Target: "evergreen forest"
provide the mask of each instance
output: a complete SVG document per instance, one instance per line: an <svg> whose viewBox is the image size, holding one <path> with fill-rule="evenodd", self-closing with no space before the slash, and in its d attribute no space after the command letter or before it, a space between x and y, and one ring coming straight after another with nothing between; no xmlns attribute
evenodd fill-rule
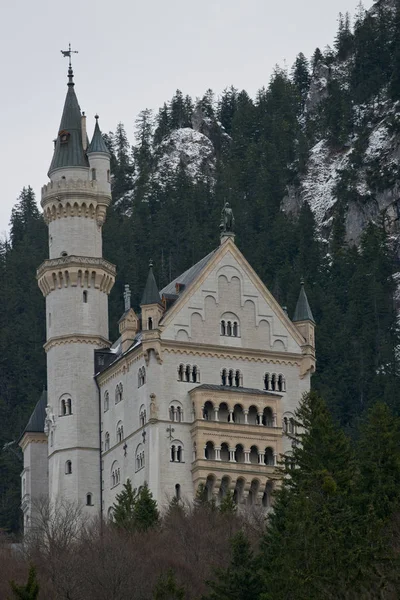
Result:
<svg viewBox="0 0 400 600"><path fill-rule="evenodd" d="M317 370L311 381L314 394L298 420L314 419L306 411L320 410L322 440L310 440L311 448L298 449L299 473L283 489L269 527L275 537L261 543L261 556L247 538L233 537L232 562L237 546L260 565L264 586L261 595L236 595L213 584L205 598L354 598L339 587L335 597L327 551L332 541L328 535L311 552L309 578L320 580L321 588L307 588L307 581L297 582L298 596L273 579L277 571L292 568L297 574L302 568L300 540L305 532L320 527L332 532L339 523L336 567L346 578L359 584L364 574L352 553L364 552L362 568L369 569L367 546L374 549L374 572L383 575L387 562L377 530L386 527L392 536L398 491L394 490L400 459L396 440L400 409L398 312L400 308L398 212L388 220L389 213L378 210L364 223L356 244L349 239L349 222L354 210L368 212L389 189L396 197L400 160L387 158L400 144L400 0L378 0L368 12L360 6L355 16L339 15L339 28L332 47L317 48L310 60L300 52L291 70L278 67L254 98L232 87L216 97L211 89L196 100L178 90L155 114L147 109L142 111L131 128L120 123L103 137L111 153L112 201L103 230L103 257L117 265L117 280L110 296L110 339L118 338L117 322L123 312L123 286L130 284L133 307L137 310L152 257L159 289L219 245L219 220L223 202L230 202L236 219L236 244L283 307L292 317L302 277L316 322ZM35 279L36 269L48 254L47 231L31 186L22 190L11 214L9 238L0 241L0 450L0 530L14 534L20 529L20 488L21 454L16 443L46 382L44 302ZM328 160L347 159L335 173L329 219L322 225L312 198L303 198L299 190L310 172L312 158L322 143ZM387 479L378 475L373 450L382 451L378 437L371 434L374 418L390 421L385 433L376 424L383 445L394 452L382 459L388 467ZM384 125L389 142L373 154L369 148L372 132ZM298 563L287 563L283 553L273 550L279 542ZM176 586L167 572L159 582L160 589ZM319 444L328 448L324 456L309 455ZM190 598L176 591L158 598ZM287 199L292 193L298 201L289 211ZM341 555L347 539L354 539L354 546ZM356 447L365 462L355 462ZM371 519L366 523L361 515L370 510ZM294 515L305 515L302 524Z"/></svg>

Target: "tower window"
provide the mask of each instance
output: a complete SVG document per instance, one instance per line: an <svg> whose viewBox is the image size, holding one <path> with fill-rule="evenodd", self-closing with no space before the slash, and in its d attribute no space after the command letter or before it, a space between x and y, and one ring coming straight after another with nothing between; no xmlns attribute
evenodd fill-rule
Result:
<svg viewBox="0 0 400 600"><path fill-rule="evenodd" d="M96 180L96 170L97 169L93 168L91 170L91 175L92 181Z"/></svg>
<svg viewBox="0 0 400 600"><path fill-rule="evenodd" d="M175 487L175 496L177 500L180 500L181 496L181 488L180 484L176 484Z"/></svg>
<svg viewBox="0 0 400 600"><path fill-rule="evenodd" d="M88 301L88 293L85 289L85 291L83 291L83 303L87 303Z"/></svg>
<svg viewBox="0 0 400 600"><path fill-rule="evenodd" d="M93 506L92 501L92 494L90 493L89 492L86 496L86 505L89 506Z"/></svg>
<svg viewBox="0 0 400 600"><path fill-rule="evenodd" d="M66 462L65 467L65 474L72 474L72 463L70 460Z"/></svg>
<svg viewBox="0 0 400 600"><path fill-rule="evenodd" d="M107 182L110 182L110 170L107 170Z"/></svg>
<svg viewBox="0 0 400 600"><path fill-rule="evenodd" d="M66 251L62 251L60 255L60 256L64 257L68 256L68 253Z"/></svg>
<svg viewBox="0 0 400 600"><path fill-rule="evenodd" d="M148 320L148 329L151 330L153 329L153 321L151 317L149 317Z"/></svg>

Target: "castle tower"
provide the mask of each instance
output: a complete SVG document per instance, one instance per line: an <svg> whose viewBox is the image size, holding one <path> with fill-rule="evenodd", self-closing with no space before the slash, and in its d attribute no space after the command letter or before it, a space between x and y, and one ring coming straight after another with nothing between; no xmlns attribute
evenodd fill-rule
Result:
<svg viewBox="0 0 400 600"><path fill-rule="evenodd" d="M49 230L49 258L37 270L38 285L46 299L46 338L48 398L45 429L48 436L49 478L49 499L65 498L85 505L85 511L92 516L97 515L101 504L99 397L94 378L94 349L108 347L108 295L115 280L115 267L102 258L102 227L111 198L110 177L110 157L101 135L97 115L93 138L89 146L86 131L86 117L81 112L75 92L71 64L68 71L68 89L49 173L50 182L42 188L41 203Z"/></svg>

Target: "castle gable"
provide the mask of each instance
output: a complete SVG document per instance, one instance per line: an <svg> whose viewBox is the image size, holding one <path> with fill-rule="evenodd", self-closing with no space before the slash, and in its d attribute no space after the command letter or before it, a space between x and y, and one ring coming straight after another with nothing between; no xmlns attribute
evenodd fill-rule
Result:
<svg viewBox="0 0 400 600"><path fill-rule="evenodd" d="M252 349L258 349L275 352L302 352L300 347L304 341L296 328L232 241L228 240L207 257L207 261L180 293L179 297L162 320L162 338L194 343L231 346ZM181 282L178 276L175 283L178 287Z"/></svg>

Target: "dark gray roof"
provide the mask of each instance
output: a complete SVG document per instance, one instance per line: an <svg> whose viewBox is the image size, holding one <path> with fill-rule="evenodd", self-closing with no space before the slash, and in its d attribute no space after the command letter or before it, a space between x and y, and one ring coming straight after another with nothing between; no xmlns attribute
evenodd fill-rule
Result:
<svg viewBox="0 0 400 600"><path fill-rule="evenodd" d="M82 140L81 117L81 112L74 89L72 70L69 70L69 78L68 89L65 101L64 108L59 129L59 133L62 131L66 131L68 135L67 141L61 143L61 136L57 135L53 158L49 170L48 175L57 168L79 166L85 167L89 166L87 157L83 149Z"/></svg>
<svg viewBox="0 0 400 600"><path fill-rule="evenodd" d="M211 259L218 249L218 247L206 256L201 259L201 260L176 278L161 290L161 295L168 295L166 294L176 295L176 283L183 284L187 288L197 277L210 261Z"/></svg>
<svg viewBox="0 0 400 600"><path fill-rule="evenodd" d="M104 153L110 155L101 133L98 123L98 117L96 114L96 122L93 136L90 144L87 150L87 154L97 152Z"/></svg>
<svg viewBox="0 0 400 600"><path fill-rule="evenodd" d="M189 391L200 390L225 391L233 392L237 393L256 394L272 395L281 396L282 394L275 392L263 390L252 388L239 387L233 386L227 386L211 384L202 384Z"/></svg>
<svg viewBox="0 0 400 600"><path fill-rule="evenodd" d="M31 415L27 425L22 433L21 438L25 433L32 432L36 432L43 433L46 415L47 397L47 391L43 390L42 394L33 411Z"/></svg>
<svg viewBox="0 0 400 600"><path fill-rule="evenodd" d="M154 304L161 304L161 299L160 295L154 275L153 270L152 263L150 263L149 271L146 283L141 302L141 306L145 305Z"/></svg>
<svg viewBox="0 0 400 600"><path fill-rule="evenodd" d="M300 292L295 311L293 318L293 322L304 321L309 320L315 323L315 321L308 301L304 287L304 282L301 282L301 287Z"/></svg>

